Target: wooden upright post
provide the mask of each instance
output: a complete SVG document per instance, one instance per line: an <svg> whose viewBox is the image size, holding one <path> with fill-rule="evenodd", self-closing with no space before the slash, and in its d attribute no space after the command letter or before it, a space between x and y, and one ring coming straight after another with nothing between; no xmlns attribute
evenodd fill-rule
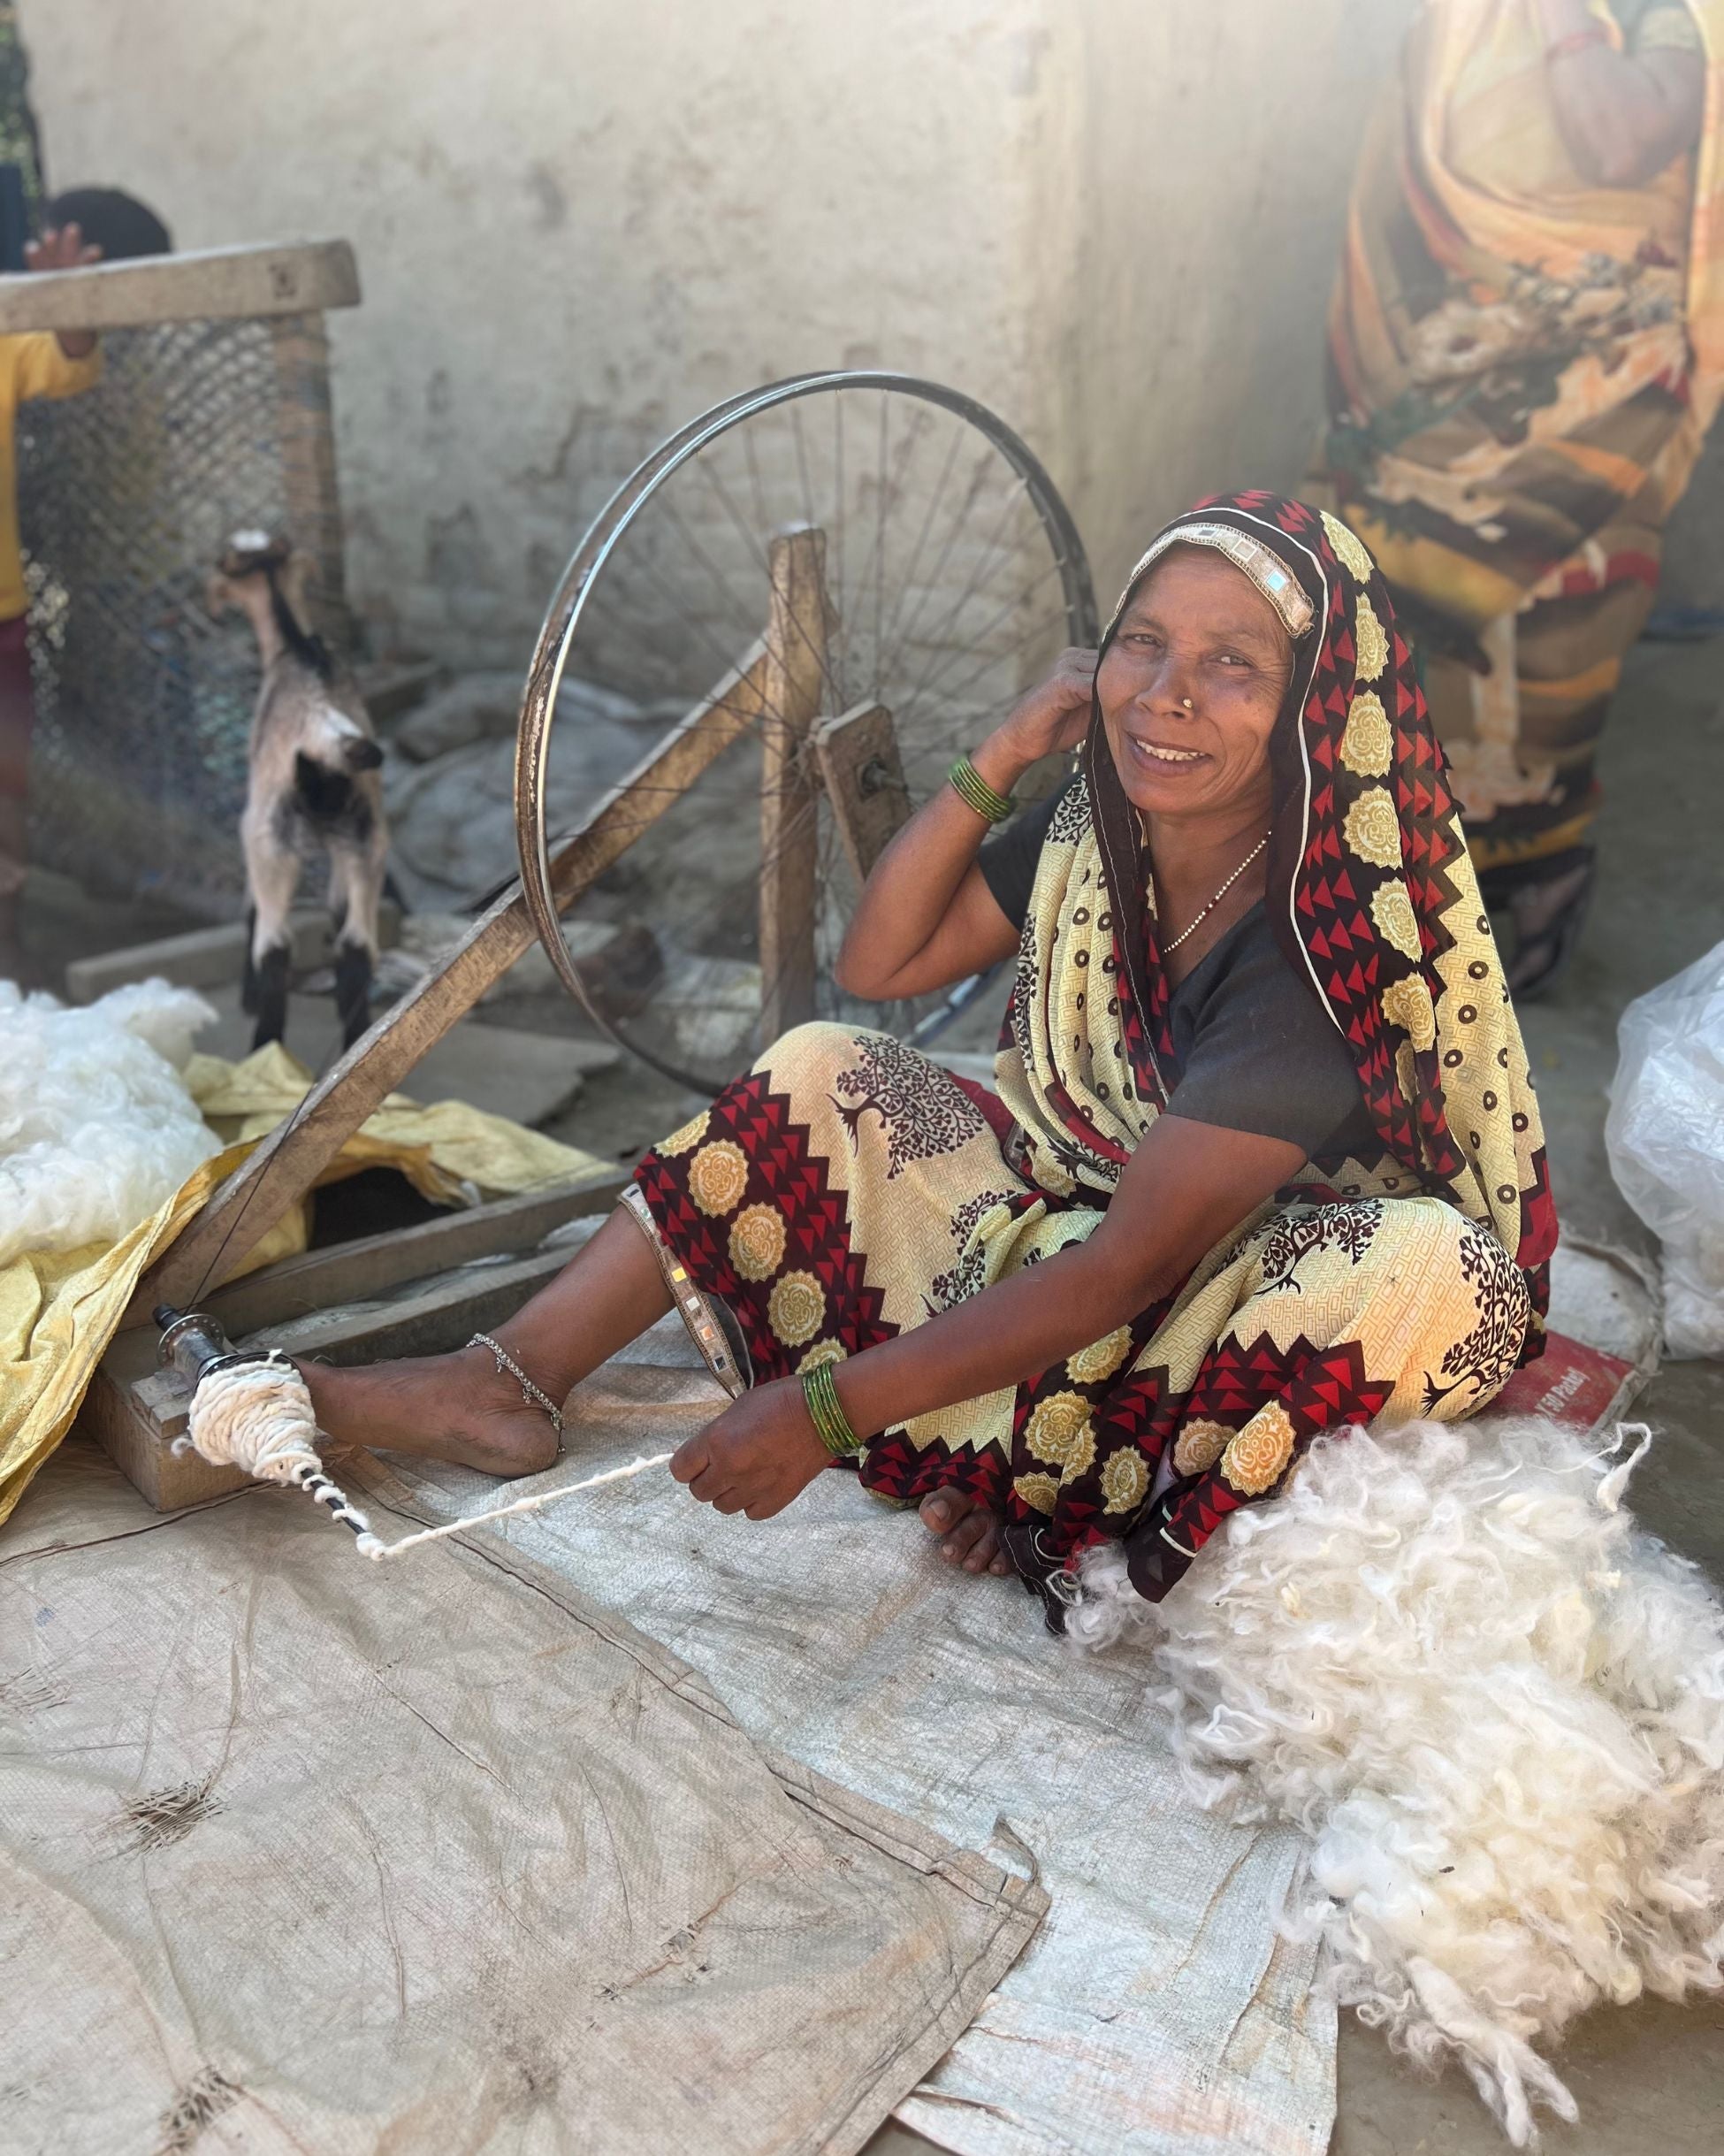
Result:
<svg viewBox="0 0 1724 2156"><path fill-rule="evenodd" d="M830 810L859 888L866 883L877 861L912 814L912 804L904 779L891 715L883 706L866 701L837 716L823 718L813 730L812 743Z"/></svg>
<svg viewBox="0 0 1724 2156"><path fill-rule="evenodd" d="M310 312L278 317L270 324L276 367L278 431L287 507L288 531L297 548L309 554L317 565L317 579L309 598L314 623L339 653L352 656L355 634L345 587L344 539L333 436L327 338L322 314Z"/></svg>
<svg viewBox="0 0 1724 2156"><path fill-rule="evenodd" d="M827 661L828 605L824 580L825 535L805 528L773 540L769 553L771 602L767 631L760 829L759 955L762 982L761 1045L814 1015L819 779L807 739L821 706Z"/></svg>

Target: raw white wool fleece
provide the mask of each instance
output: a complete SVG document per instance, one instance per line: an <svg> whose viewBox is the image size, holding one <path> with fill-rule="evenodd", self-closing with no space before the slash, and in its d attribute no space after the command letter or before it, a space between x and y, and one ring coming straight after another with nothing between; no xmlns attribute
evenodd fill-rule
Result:
<svg viewBox="0 0 1724 2156"><path fill-rule="evenodd" d="M1118 1544L1086 1558L1067 1636L1091 1649L1133 1638L1148 1648L1187 1785L1197 1802L1238 1819L1285 1819L1312 1838L1308 1900L1285 1916L1290 1930L1325 1939L1338 1997L1425 2066L1456 2054L1516 2147L1537 2140L1532 2103L1574 2119L1573 2097L1536 2050L1595 2002L1720 1988L1724 1942L1724 1609L1698 1571L1636 1526L1619 1505L1633 1459L1549 1423L1508 1420L1320 1436L1284 1496L1234 1515L1159 1608L1134 1595Z"/></svg>
<svg viewBox="0 0 1724 2156"><path fill-rule="evenodd" d="M158 980L125 986L88 1007L66 1007L45 992L22 996L15 985L0 980L0 1265L24 1254L64 1251L95 1242L116 1242L155 1211L220 1144L202 1119L181 1076L195 1034L216 1015L201 997Z"/></svg>

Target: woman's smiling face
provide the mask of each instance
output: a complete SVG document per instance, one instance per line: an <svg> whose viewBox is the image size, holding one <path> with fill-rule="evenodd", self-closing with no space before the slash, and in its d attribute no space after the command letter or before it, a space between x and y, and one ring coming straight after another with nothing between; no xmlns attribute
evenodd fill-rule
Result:
<svg viewBox="0 0 1724 2156"><path fill-rule="evenodd" d="M1269 745L1291 678L1294 647L1276 611L1246 575L1212 549L1177 545L1157 562L1135 591L1098 671L1095 686L1109 745L1126 794L1139 810L1151 815L1187 815L1261 805L1266 817L1272 796Z"/></svg>

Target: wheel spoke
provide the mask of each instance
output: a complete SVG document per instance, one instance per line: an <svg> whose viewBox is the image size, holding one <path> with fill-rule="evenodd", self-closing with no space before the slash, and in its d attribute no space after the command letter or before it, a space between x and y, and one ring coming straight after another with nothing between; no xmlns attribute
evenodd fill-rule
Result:
<svg viewBox="0 0 1724 2156"><path fill-rule="evenodd" d="M1021 479L1007 496L983 553L980 557L957 602L942 625L941 636L932 640L935 655L912 690L910 702L918 700L927 687L928 676L940 662L939 654L944 632L957 622L964 610L979 590L984 569L999 552L1012 510L1026 491Z"/></svg>
<svg viewBox="0 0 1724 2156"><path fill-rule="evenodd" d="M950 442L935 488L906 565L891 612L889 634L894 640L894 656L898 646L896 641L904 604L917 572L934 517L943 496L963 437L958 429L952 429ZM880 661L883 669L887 663L883 652Z"/></svg>
<svg viewBox="0 0 1724 2156"><path fill-rule="evenodd" d="M793 402L790 408L796 440L796 455L803 497L805 526L812 529L815 524L813 497L809 474L806 445L802 424L800 402Z"/></svg>
<svg viewBox="0 0 1724 2156"><path fill-rule="evenodd" d="M1056 562L1038 572L1029 585L1011 599L977 631L971 646L972 654L977 646L986 643L992 632L1033 597L1035 591L1060 571L1060 565ZM989 652L977 669L965 678L964 683L946 692L946 700L952 701L992 666L1020 653L1045 631L1047 623L1041 622L1002 652ZM920 699L934 692L954 660L950 655L931 679L919 684L904 707L906 715L916 708Z"/></svg>
<svg viewBox="0 0 1724 2156"><path fill-rule="evenodd" d="M839 711L848 707L849 654L851 638L850 604L845 567L846 498L844 478L843 436L843 392L840 390L834 392L834 502L837 528L832 540L835 585L835 609L836 613L840 676L844 685L840 693Z"/></svg>
<svg viewBox="0 0 1724 2156"><path fill-rule="evenodd" d="M1069 641L1087 600L1081 551L1044 475L996 421L934 387L862 373L790 385L708 415L614 496L577 555L577 602L563 655L570 674L625 687L644 702L672 690L690 710L752 649L773 644L773 537L793 519L823 533L832 624L824 640L807 610L785 609L790 653L767 649L774 676L801 676L797 741L809 707L840 714L871 695L892 714L905 780L919 800L950 757L952 738L1008 691L1064 625ZM853 901L853 876L840 824L813 774L780 764L768 747L790 725L778 696L756 696L714 739L727 742L690 790L648 778L621 796L607 814L632 842L599 880L598 916L637 923L658 937L667 975L626 1023L600 1015L602 1028L656 1070L712 1090L729 1074L732 1059L745 1067L763 1011L788 1009L779 991L802 974L812 934L816 1014L911 1032L931 1014L950 1023L946 993L867 1008L835 987L831 975ZM812 875L812 919L782 942L763 938L762 897L788 867L798 911ZM763 773L782 769L786 795L762 814ZM981 1038L988 1015L979 1010L953 1036L967 1044ZM557 800L570 802L571 767L559 764ZM718 960L712 988L685 967ZM608 745L589 783L602 791Z"/></svg>
<svg viewBox="0 0 1724 2156"><path fill-rule="evenodd" d="M896 651L907 650L927 605L929 593L937 587L995 460L986 449L979 458L965 495L954 516L952 525L929 578L922 587L909 623L905 625Z"/></svg>
<svg viewBox="0 0 1724 2156"><path fill-rule="evenodd" d="M765 544L751 534L724 484L704 456L694 460L746 546L751 549L764 576L770 579L770 562ZM817 653L821 672L833 696L839 700L834 708L843 710L842 688L824 653ZM799 622L793 621L793 626L805 649L815 650Z"/></svg>
<svg viewBox="0 0 1724 2156"><path fill-rule="evenodd" d="M877 701L881 693L881 652L883 599L884 549L889 477L889 463L888 448L889 406L884 391L880 397L880 427L876 531L874 550L873 694Z"/></svg>

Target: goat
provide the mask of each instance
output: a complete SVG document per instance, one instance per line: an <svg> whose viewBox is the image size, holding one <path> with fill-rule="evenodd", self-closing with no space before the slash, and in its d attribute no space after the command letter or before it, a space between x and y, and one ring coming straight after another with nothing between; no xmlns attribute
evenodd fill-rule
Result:
<svg viewBox="0 0 1724 2156"><path fill-rule="evenodd" d="M256 531L233 535L208 587L211 615L237 607L249 620L263 668L248 746L248 788L240 831L251 907L242 1004L256 1019L253 1048L283 1037L286 1024L291 941L289 916L306 855L321 851L329 865L329 903L336 934L335 995L347 1048L367 1029L378 939L378 915L388 843L378 769L383 755L355 688L339 671L324 643L309 626L304 595L311 565L283 539Z"/></svg>

